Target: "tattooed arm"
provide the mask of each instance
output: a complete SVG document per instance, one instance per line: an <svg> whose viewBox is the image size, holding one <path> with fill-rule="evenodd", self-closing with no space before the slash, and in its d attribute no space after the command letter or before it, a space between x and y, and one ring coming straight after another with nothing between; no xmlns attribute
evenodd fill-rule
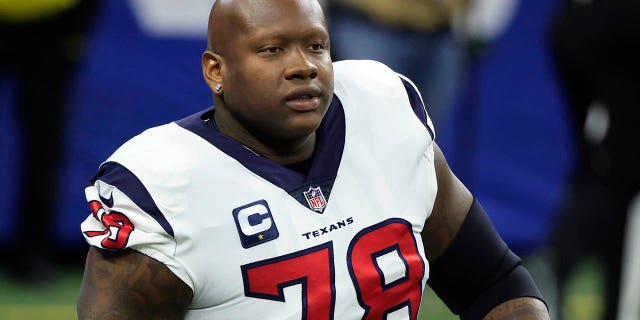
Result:
<svg viewBox="0 0 640 320"><path fill-rule="evenodd" d="M87 256L84 276L77 305L78 319L183 319L192 298L191 289L168 269L165 265L141 253L131 250L116 253L103 251L91 246Z"/></svg>
<svg viewBox="0 0 640 320"><path fill-rule="evenodd" d="M487 320L549 320L549 315L544 301L534 298L540 294L525 268L519 266L520 259L509 250L497 233L471 193L450 169L440 149L435 145L435 168L438 186L438 190L433 210L422 232L422 236L426 254L431 266L432 278L428 281L435 291L456 314L462 314L464 318L475 319L483 317ZM514 296L505 292L513 292L515 287L518 293Z"/></svg>

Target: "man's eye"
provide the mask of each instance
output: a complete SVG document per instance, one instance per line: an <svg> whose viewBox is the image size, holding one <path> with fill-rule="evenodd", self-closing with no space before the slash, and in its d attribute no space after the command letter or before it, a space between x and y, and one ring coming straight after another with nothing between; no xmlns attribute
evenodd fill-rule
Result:
<svg viewBox="0 0 640 320"><path fill-rule="evenodd" d="M260 53L269 54L275 54L281 52L283 49L279 47L267 47L269 48L265 48L261 50L260 49Z"/></svg>
<svg viewBox="0 0 640 320"><path fill-rule="evenodd" d="M311 50L315 51L319 51L324 49L324 44L320 43L316 43L318 44L312 44L310 47Z"/></svg>

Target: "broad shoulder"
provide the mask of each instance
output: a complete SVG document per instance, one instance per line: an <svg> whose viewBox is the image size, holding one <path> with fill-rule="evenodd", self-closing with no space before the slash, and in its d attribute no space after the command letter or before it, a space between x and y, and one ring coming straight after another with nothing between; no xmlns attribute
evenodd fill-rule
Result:
<svg viewBox="0 0 640 320"><path fill-rule="evenodd" d="M163 153L168 151L174 154L179 154L178 150L193 148L193 143L201 140L194 134L199 130L204 130L209 128L202 128L207 126L202 118L213 109L208 108L190 115L184 118L171 122L155 126L149 127L120 145L110 157L126 157L131 156L140 157L147 154L156 158L158 152Z"/></svg>
<svg viewBox="0 0 640 320"><path fill-rule="evenodd" d="M373 81L380 78L391 77L397 77L397 73L388 66L383 63L373 60L342 60L334 62L333 66L334 66L335 81L340 82L352 80L367 79Z"/></svg>
<svg viewBox="0 0 640 320"><path fill-rule="evenodd" d="M376 69L381 70L386 69L384 70L392 71L390 67L383 63L375 60L361 59L357 60L345 60L335 61L333 64L335 69L343 70L342 69L352 70L356 69L361 70Z"/></svg>
<svg viewBox="0 0 640 320"><path fill-rule="evenodd" d="M341 98L354 95L363 96L380 97L384 96L387 97L406 96L406 91L400 75L383 63L372 60L345 60L334 62L334 92Z"/></svg>

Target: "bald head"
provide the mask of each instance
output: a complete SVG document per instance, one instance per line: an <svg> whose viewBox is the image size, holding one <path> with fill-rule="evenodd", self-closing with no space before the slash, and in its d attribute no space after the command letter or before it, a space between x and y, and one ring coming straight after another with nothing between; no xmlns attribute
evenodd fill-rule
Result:
<svg viewBox="0 0 640 320"><path fill-rule="evenodd" d="M263 26L268 25L276 19L282 19L281 14L293 8L303 16L316 17L320 15L325 28L326 24L321 6L317 0L216 0L211 9L209 17L207 33L207 49L224 54L228 45L233 43L234 39L244 36L251 29Z"/></svg>
<svg viewBox="0 0 640 320"><path fill-rule="evenodd" d="M329 34L321 5L315 0L218 0L211 8L208 30L208 49L203 53L201 61L204 79L212 91L215 109L215 120L220 132L240 142L254 151L281 164L301 161L310 157L314 150L315 134L333 98L333 65L331 60Z"/></svg>

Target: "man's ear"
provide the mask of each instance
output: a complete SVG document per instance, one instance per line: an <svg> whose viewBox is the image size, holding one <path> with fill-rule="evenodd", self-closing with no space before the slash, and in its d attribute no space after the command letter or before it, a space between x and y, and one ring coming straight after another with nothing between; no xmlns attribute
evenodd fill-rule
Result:
<svg viewBox="0 0 640 320"><path fill-rule="evenodd" d="M203 76L207 84L210 88L214 94L221 93L222 83L222 77L224 61L222 56L210 50L206 50L203 54L201 60Z"/></svg>

